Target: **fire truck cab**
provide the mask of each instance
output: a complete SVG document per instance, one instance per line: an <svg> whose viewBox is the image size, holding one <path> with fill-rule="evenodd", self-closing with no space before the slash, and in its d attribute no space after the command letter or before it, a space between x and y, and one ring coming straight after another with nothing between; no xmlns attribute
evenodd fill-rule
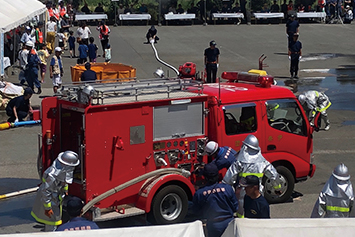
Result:
<svg viewBox="0 0 355 237"><path fill-rule="evenodd" d="M146 213L150 222L161 224L181 222L187 214L188 204L200 182L200 177L193 172L202 164L210 162L210 158L205 155L204 148L208 140L214 140L221 146L229 146L236 150L240 149L242 142L248 134L253 134L258 138L263 155L278 169L282 183L282 195L275 194L265 179L266 191L265 195L270 202L282 202L287 200L292 193L295 182L302 181L313 176L315 168L311 160L313 147L312 134L313 130L297 99L289 89L271 85L272 80L270 76L252 76L244 74L258 83L238 83L241 73L232 72L221 75L228 81L223 83L203 84L195 80L184 79L158 79L111 83L77 84L63 87L62 96L43 98L41 109L42 129L38 165L40 175L51 164L60 152L70 150L78 153L81 162L74 172L74 181L69 188L69 194L82 198L90 209L96 221L127 217Z"/></svg>

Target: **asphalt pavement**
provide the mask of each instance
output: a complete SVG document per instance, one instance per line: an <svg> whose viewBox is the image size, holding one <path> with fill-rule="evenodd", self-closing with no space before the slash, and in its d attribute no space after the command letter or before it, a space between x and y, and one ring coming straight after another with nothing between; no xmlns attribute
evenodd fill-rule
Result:
<svg viewBox="0 0 355 237"><path fill-rule="evenodd" d="M334 167L342 161L348 166L352 176L351 181L355 183L355 162L353 158L355 154L355 102L355 82L350 78L345 81L340 81L341 73L336 68L354 66L355 62L354 44L352 40L355 29L355 25L325 24L301 24L299 40L303 43L303 58L300 64L301 71L298 83L298 92L314 89L327 92L333 104L328 111L331 124L331 128L328 132L322 131L314 134L314 154L317 167L314 177L295 186L294 198L287 203L271 205L271 214L273 218L305 218L309 216L319 193L322 187L329 177ZM264 69L276 78L279 85L283 85L289 75L289 63L287 55L287 41L284 24L277 25L221 25L167 26L157 27L160 40L156 47L161 59L176 67L186 62L196 62L198 71L203 71L203 52L211 40L215 40L221 52L219 74L224 71L245 71L258 68L258 58L263 54L267 56L265 63L269 66ZM16 191L22 189L31 188L39 184L36 166L38 150L38 135L41 126L32 126L11 129L0 131L0 194ZM116 27L110 26L111 30L110 41L112 52L112 62L127 64L137 68L137 78L152 78L155 70L161 66L166 72L168 69L155 60L151 45L143 44L148 26L122 26ZM40 230L29 214L32 203L33 195L27 195L7 200L0 200L0 233L33 232ZM41 101L41 96L49 96L53 95L51 83L47 72L41 95L33 95L31 101L32 105L39 106ZM70 66L75 64L76 60L68 57L69 52L67 51L62 55L65 69L64 84L71 81ZM98 39L96 30L91 27L96 43L99 47L98 53L102 54L101 46ZM11 75L7 80L14 83L18 82L15 70L15 75ZM169 69L169 74L173 77L173 71ZM99 56L98 61L103 62L103 58Z"/></svg>

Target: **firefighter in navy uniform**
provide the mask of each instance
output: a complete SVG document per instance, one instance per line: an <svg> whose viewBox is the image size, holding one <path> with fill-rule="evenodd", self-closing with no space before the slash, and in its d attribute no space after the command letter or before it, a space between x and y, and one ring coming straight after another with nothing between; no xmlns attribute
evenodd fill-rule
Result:
<svg viewBox="0 0 355 237"><path fill-rule="evenodd" d="M258 177L260 182L260 192L263 193L262 177L265 175L271 182L277 194L281 194L280 190L281 186L279 182L278 174L276 170L273 165L268 162L262 155L258 140L254 135L248 135L243 142L241 149L238 154L236 160L230 167L224 177L222 182L232 185L236 186L236 194L239 202L238 217L244 218L244 214L243 205L245 192L244 188L239 185L240 179L249 175L254 175Z"/></svg>
<svg viewBox="0 0 355 237"><path fill-rule="evenodd" d="M299 33L294 33L293 38L290 42L289 44L288 57L289 55L290 65L290 71L291 79L293 78L298 79L299 61L301 60L302 56L302 44L299 40L298 42Z"/></svg>
<svg viewBox="0 0 355 237"><path fill-rule="evenodd" d="M73 180L73 173L75 168L80 162L76 153L72 151L64 151L66 152L61 152L51 166L43 173L42 182L37 192L34 205L32 209L31 214L38 222L45 224L45 231L54 231L58 225L62 225L62 206L63 198L67 195L68 189L68 184L71 184Z"/></svg>
<svg viewBox="0 0 355 237"><path fill-rule="evenodd" d="M234 220L234 214L238 208L238 201L236 197L233 189L230 185L222 183L218 183L218 179L219 175L217 166L213 163L208 163L210 164L206 164L203 170L203 174L207 182L206 186L197 190L193 198L193 209L196 213L200 213L201 217L208 219L206 224L209 237L218 237L222 235L224 231L227 227L230 221Z"/></svg>
<svg viewBox="0 0 355 237"><path fill-rule="evenodd" d="M216 47L216 43L215 41L211 41L210 43L210 47L205 49L204 54L204 61L207 77L207 83L215 83L216 81L216 77L217 71L219 64L219 56L220 52L218 48Z"/></svg>
<svg viewBox="0 0 355 237"><path fill-rule="evenodd" d="M335 168L327 182L320 193L318 199L315 204L314 208L311 215L311 218L321 218L319 217L333 218L350 217L350 213L353 207L354 203L354 195L352 183L351 184L348 168L342 163Z"/></svg>
<svg viewBox="0 0 355 237"><path fill-rule="evenodd" d="M214 163L217 167L219 171L220 170L224 168L228 168L236 161L236 157L238 153L230 147L227 146L223 147L219 147L218 143L217 143L213 141L209 141L206 146L205 148L206 154L214 158L214 160L210 163Z"/></svg>

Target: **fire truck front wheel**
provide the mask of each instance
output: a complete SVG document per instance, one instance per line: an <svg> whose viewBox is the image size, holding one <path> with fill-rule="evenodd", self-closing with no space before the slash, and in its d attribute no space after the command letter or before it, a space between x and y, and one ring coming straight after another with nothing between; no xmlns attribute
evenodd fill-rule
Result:
<svg viewBox="0 0 355 237"><path fill-rule="evenodd" d="M170 224L177 223L183 221L187 213L188 209L188 199L187 195L184 190L180 187L176 185L170 185L161 189L154 197L151 206L151 210L148 214L148 221L154 224Z"/></svg>
<svg viewBox="0 0 355 237"><path fill-rule="evenodd" d="M276 168L279 175L279 179L281 187L282 188L278 191L281 191L281 196L277 193L276 193L271 181L268 179L265 180L264 185L265 190L264 191L264 195L266 199L270 204L275 203L282 203L288 201L292 194L293 193L295 181L292 173L289 169L283 166L278 166Z"/></svg>

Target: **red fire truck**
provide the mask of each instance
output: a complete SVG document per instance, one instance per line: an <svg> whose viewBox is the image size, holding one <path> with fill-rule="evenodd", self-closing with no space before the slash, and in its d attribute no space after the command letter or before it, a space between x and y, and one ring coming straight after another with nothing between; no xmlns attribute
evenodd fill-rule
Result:
<svg viewBox="0 0 355 237"><path fill-rule="evenodd" d="M313 130L308 121L305 113L293 93L287 88L273 85L273 78L269 75L235 72L224 72L221 77L228 81L222 83L204 84L195 80L166 78L116 83L77 84L63 87L63 96L43 98L41 109L42 129L39 160L39 170L41 174L62 151L71 150L78 153L81 161L74 174L74 181L69 190L70 194L80 197L88 203L84 211L90 210L93 214L93 219L98 221L137 215L146 213L151 223L168 224L182 221L187 213L188 205L200 183L200 179L195 171L201 164L211 162L204 152L207 140L214 140L222 146L229 146L236 150L240 149L242 142L248 134L253 134L258 138L263 155L277 168L282 182L281 196L274 194L268 180L264 180L266 189L265 195L270 202L283 202L289 199L295 183L313 176L315 169L312 159L313 144L312 135Z"/></svg>

